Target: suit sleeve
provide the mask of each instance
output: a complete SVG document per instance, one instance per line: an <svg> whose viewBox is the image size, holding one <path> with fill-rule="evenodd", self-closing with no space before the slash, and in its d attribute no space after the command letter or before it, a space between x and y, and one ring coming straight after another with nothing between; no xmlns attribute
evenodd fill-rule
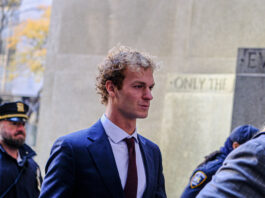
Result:
<svg viewBox="0 0 265 198"><path fill-rule="evenodd" d="M265 197L265 162L264 143L262 144L259 139L254 139L242 145L230 153L226 159L221 167L213 178L200 192L197 197L200 198L218 198L231 197L246 198L244 197L260 198Z"/></svg>
<svg viewBox="0 0 265 198"><path fill-rule="evenodd" d="M64 140L58 139L54 144L51 151L51 154L46 165L45 170L46 174L41 189L40 198L65 198L72 197L73 189L75 181L74 180L75 170L74 172L75 163L74 165L73 153L71 145Z"/></svg>
<svg viewBox="0 0 265 198"><path fill-rule="evenodd" d="M157 198L166 198L167 196L166 197L165 184L163 172L162 161L162 159L161 153L158 147L159 163L158 179L158 181L157 190L155 196Z"/></svg>

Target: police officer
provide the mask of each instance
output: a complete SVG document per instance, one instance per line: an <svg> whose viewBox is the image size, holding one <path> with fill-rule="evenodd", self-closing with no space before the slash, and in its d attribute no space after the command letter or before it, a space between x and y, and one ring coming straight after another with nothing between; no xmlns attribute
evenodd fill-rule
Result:
<svg viewBox="0 0 265 198"><path fill-rule="evenodd" d="M24 143L26 136L25 124L28 118L27 113L29 109L27 105L21 102L13 102L9 103L5 103L0 106L0 198L36 198L39 196L42 179L39 167L36 162L31 158L37 154L28 146Z"/></svg>
<svg viewBox="0 0 265 198"><path fill-rule="evenodd" d="M231 134L227 139L223 147L221 147L219 151L216 151L212 153L205 157L205 161L203 162L199 165L197 167L193 172L191 178L190 176L190 181L181 196L181 198L195 198L196 196L205 185L210 181L211 181L212 177L221 166L222 166L223 162L227 156L231 151L252 138L259 130L256 128L250 125L244 125L238 127L233 130Z"/></svg>

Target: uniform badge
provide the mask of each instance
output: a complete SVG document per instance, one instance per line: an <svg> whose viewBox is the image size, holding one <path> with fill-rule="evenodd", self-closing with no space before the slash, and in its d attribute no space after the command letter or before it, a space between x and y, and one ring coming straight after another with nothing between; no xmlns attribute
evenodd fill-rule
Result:
<svg viewBox="0 0 265 198"><path fill-rule="evenodd" d="M190 187L193 188L195 188L199 186L207 179L207 175L202 171L197 171L193 176L191 179L190 183Z"/></svg>
<svg viewBox="0 0 265 198"><path fill-rule="evenodd" d="M22 103L17 103L17 111L20 112L24 112L24 104Z"/></svg>

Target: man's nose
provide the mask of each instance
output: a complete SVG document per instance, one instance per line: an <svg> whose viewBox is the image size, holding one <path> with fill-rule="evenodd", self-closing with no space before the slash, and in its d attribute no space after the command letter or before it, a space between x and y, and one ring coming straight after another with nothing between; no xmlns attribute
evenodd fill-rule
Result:
<svg viewBox="0 0 265 198"><path fill-rule="evenodd" d="M21 130L25 130L25 124L23 123L18 123L16 124L17 128L17 129Z"/></svg>
<svg viewBox="0 0 265 198"><path fill-rule="evenodd" d="M152 92L150 88L146 88L145 90L144 99L148 100L152 100L153 99Z"/></svg>

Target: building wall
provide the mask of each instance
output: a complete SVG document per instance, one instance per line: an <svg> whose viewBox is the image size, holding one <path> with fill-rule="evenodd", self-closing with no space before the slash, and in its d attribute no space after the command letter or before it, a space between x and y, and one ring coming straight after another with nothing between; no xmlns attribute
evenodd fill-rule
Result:
<svg viewBox="0 0 265 198"><path fill-rule="evenodd" d="M265 47L264 23L265 9L263 0L169 0L165 1L115 0L108 1L88 0L55 0L53 4L48 52L44 86L41 102L40 121L37 143L38 160L43 170L52 145L58 137L77 130L91 126L104 112L104 106L99 103L100 98L95 92L95 79L97 72L97 66L110 48L119 43L148 52L156 57L161 63L161 69L155 73L156 86L153 92L154 96L148 118L138 122L138 132L157 143L162 150L167 192L169 198L178 197L188 182L189 177L192 171L205 155L221 146L230 132L237 51L238 47Z"/></svg>

